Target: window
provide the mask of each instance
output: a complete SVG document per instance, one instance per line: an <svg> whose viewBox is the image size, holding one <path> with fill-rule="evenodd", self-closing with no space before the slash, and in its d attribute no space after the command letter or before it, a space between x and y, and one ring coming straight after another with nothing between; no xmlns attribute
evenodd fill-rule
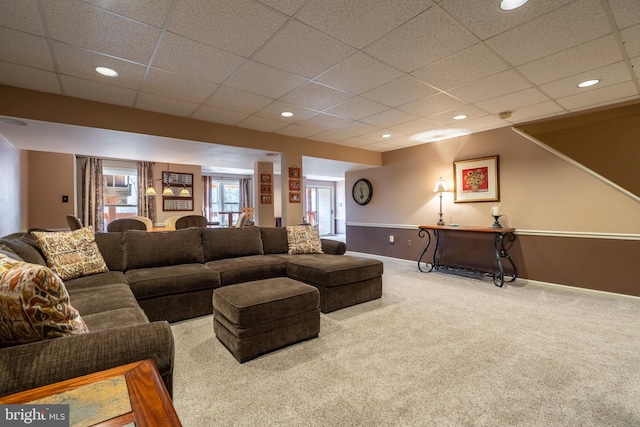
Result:
<svg viewBox="0 0 640 427"><path fill-rule="evenodd" d="M105 230L107 224L115 219L136 216L138 215L138 185L137 168L134 163L130 168L125 162L118 162L117 166L115 161L113 166L107 165L103 165L103 200L104 208Z"/></svg>
<svg viewBox="0 0 640 427"><path fill-rule="evenodd" d="M240 178L228 178L216 177L212 179L211 190L210 216L209 220L213 222L219 222L221 226L230 226L229 220L234 221L240 211Z"/></svg>

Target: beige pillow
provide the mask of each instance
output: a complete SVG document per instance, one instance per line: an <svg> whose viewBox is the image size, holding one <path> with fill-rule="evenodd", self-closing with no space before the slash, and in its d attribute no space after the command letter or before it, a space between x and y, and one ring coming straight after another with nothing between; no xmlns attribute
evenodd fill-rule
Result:
<svg viewBox="0 0 640 427"><path fill-rule="evenodd" d="M0 346L14 345L88 332L88 328L77 311L71 306L67 291L62 280L47 267L16 260L0 253Z"/></svg>
<svg viewBox="0 0 640 427"><path fill-rule="evenodd" d="M300 226L287 226L288 254L300 254L323 253L322 248L322 243L317 229L313 226L298 225Z"/></svg>
<svg viewBox="0 0 640 427"><path fill-rule="evenodd" d="M92 225L75 231L53 232L31 231L32 235L36 238L46 259L48 268L49 267L64 280L66 280L109 271L96 243Z"/></svg>

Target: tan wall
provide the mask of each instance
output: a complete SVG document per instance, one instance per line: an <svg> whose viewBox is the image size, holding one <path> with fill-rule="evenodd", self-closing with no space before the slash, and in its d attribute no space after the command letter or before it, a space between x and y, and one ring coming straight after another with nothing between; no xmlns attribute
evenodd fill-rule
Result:
<svg viewBox="0 0 640 427"><path fill-rule="evenodd" d="M62 229L69 227L65 215L74 213L75 200L74 195L74 155L68 154L49 153L36 151L28 151L29 171L28 196L29 207L28 212L28 228ZM69 199L68 203L62 203L62 195L67 195Z"/></svg>
<svg viewBox="0 0 640 427"><path fill-rule="evenodd" d="M202 181L201 166L197 165L191 165L159 163L154 163L152 168L153 170L154 184L157 194L154 198L156 202L156 224L163 224L166 219L173 216L198 215L202 215L203 192ZM168 171L182 173L189 173L193 174L193 183L194 209L191 211L164 211L162 199L162 181L155 181L162 178L162 171Z"/></svg>

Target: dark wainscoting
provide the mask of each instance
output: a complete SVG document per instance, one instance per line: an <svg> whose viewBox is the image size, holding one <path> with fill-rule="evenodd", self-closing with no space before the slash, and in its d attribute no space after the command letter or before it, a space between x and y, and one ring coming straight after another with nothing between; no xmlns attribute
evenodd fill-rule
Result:
<svg viewBox="0 0 640 427"><path fill-rule="evenodd" d="M516 230L517 239L509 249L509 253L516 264L519 278L640 297L640 281L636 267L640 250L640 240L628 240L611 238L565 237L534 235L518 235ZM348 250L415 261L417 270L417 260L427 240L418 237L418 229L385 227L375 227L347 225L346 240ZM463 255L470 261L473 267L479 268L492 263L492 257L487 258L486 242L480 242L481 237L476 236L470 239L463 238L460 232L448 234L443 261L448 261ZM395 244L391 245L388 240L390 235L395 235ZM432 248L426 256L432 258ZM481 247L482 255L475 255Z"/></svg>

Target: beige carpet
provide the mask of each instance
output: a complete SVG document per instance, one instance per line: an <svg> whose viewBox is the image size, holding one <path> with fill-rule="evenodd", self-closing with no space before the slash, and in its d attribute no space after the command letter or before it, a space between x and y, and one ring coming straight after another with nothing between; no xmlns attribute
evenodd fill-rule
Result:
<svg viewBox="0 0 640 427"><path fill-rule="evenodd" d="M211 315L172 325L176 343L174 405L185 427L226 426L640 426L640 299L629 298L530 284L507 284L497 289L491 282L417 271L416 263L384 259L383 298L322 316L320 337L275 352L240 365L213 335Z"/></svg>

